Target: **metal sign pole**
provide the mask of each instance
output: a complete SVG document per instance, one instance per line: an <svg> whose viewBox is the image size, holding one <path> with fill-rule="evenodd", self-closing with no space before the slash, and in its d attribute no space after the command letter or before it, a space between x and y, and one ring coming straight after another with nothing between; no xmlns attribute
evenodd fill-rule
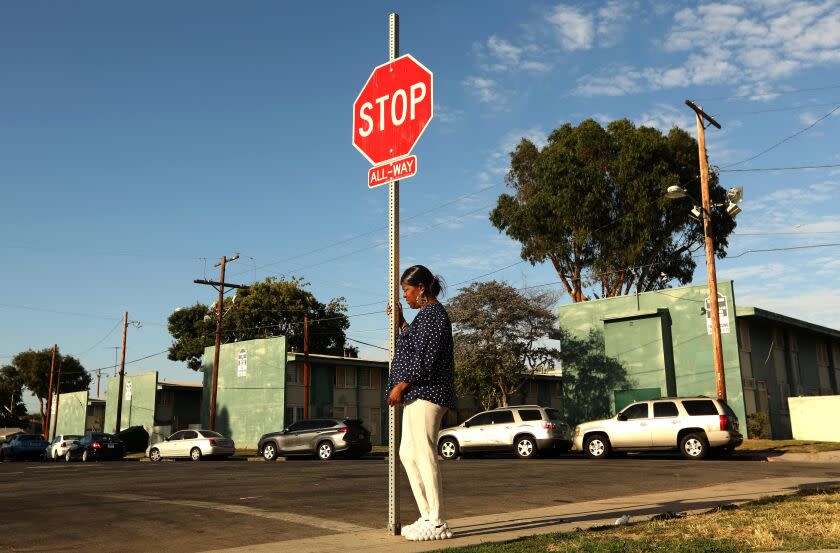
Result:
<svg viewBox="0 0 840 553"><path fill-rule="evenodd" d="M395 352L395 343L399 322L396 305L399 300L398 290L399 286L399 181L394 181L389 187L389 259L388 282L388 302L392 306L389 327L389 368ZM400 406L389 406L388 446L389 450L388 465L388 530L391 535L400 535L398 466L399 460L398 456L400 433L399 422ZM399 16L395 13L389 13L389 62L399 57Z"/></svg>

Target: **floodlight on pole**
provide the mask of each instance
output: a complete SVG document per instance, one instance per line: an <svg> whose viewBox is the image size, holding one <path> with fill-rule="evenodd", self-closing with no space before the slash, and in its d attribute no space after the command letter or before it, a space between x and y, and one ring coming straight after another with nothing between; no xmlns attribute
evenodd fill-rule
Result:
<svg viewBox="0 0 840 553"><path fill-rule="evenodd" d="M669 199L678 199L683 198L688 196L687 191L682 187L678 185L672 185L667 188L665 195L665 197Z"/></svg>

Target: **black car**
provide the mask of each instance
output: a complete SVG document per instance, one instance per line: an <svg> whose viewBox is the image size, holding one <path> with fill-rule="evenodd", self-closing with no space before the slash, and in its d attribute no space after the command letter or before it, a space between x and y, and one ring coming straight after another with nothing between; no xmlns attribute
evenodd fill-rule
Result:
<svg viewBox="0 0 840 553"><path fill-rule="evenodd" d="M18 434L0 447L0 461L25 460L43 460L45 451L49 444L42 436L34 434Z"/></svg>
<svg viewBox="0 0 840 553"><path fill-rule="evenodd" d="M282 431L266 434L261 437L258 443L258 454L268 461L273 461L280 455L315 455L322 460L328 460L336 454L343 454L350 457L359 457L371 451L370 431L362 425L362 421L358 419L309 419L296 422Z"/></svg>
<svg viewBox="0 0 840 553"><path fill-rule="evenodd" d="M90 461L111 459L114 460L120 460L125 456L126 450L124 442L112 434L102 433L89 433L79 440L70 445L65 455L65 461L70 461L80 459L84 462Z"/></svg>

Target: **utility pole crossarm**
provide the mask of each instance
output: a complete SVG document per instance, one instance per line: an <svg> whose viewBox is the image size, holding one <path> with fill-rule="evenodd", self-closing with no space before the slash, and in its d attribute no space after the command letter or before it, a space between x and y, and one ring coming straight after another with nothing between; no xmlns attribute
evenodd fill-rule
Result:
<svg viewBox="0 0 840 553"><path fill-rule="evenodd" d="M712 125L721 130L721 125L710 115L703 111L702 107L698 105L692 101L687 99L685 102L686 105L696 112L697 115L706 120Z"/></svg>
<svg viewBox="0 0 840 553"><path fill-rule="evenodd" d="M245 285L225 283L214 281L202 279L195 279L193 282L197 284L211 285L217 288L223 286L226 288L241 289L246 289L250 286Z"/></svg>

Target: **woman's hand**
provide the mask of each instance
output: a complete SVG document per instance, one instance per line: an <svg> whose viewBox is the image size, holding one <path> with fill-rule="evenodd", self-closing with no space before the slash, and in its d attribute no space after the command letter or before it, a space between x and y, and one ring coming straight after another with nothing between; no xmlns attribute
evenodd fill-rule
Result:
<svg viewBox="0 0 840 553"><path fill-rule="evenodd" d="M396 305L396 315L398 320L399 328L403 329L408 326L403 314L401 303L398 302ZM392 311L392 307L389 303L386 308L386 314L390 316Z"/></svg>
<svg viewBox="0 0 840 553"><path fill-rule="evenodd" d="M400 382L391 390L388 396L387 401L388 406L397 406L403 402L403 397L405 393L408 389L410 385L408 382Z"/></svg>

